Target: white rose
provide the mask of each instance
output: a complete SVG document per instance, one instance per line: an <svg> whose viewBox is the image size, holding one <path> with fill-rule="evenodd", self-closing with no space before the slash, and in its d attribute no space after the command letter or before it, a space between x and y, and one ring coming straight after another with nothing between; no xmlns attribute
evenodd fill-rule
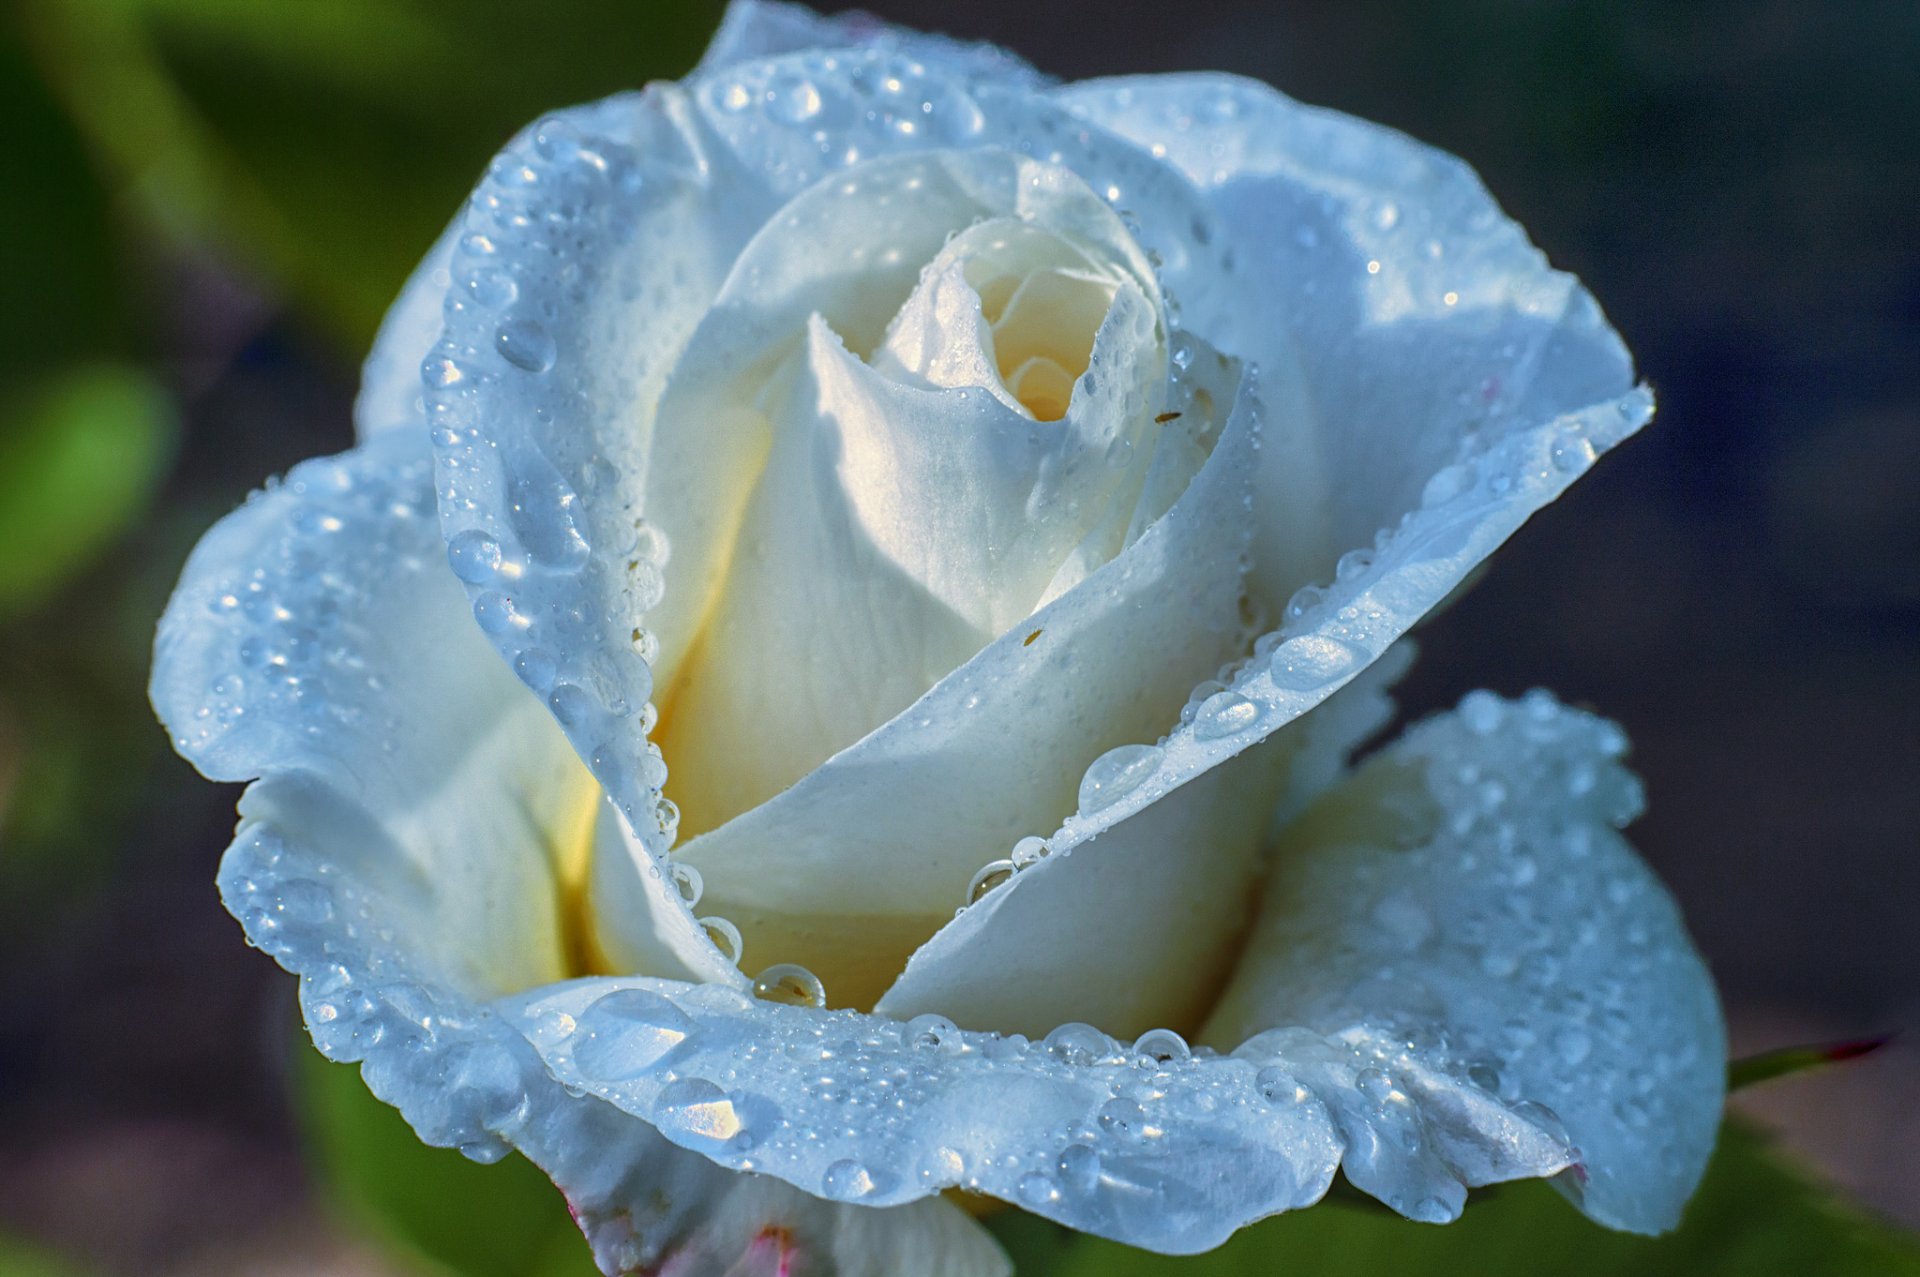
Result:
<svg viewBox="0 0 1920 1277"><path fill-rule="evenodd" d="M1651 414L1624 349L1577 281L1551 270L1457 160L1225 75L1052 85L1000 52L743 1L691 78L545 119L508 147L397 303L367 365L354 452L306 465L208 533L161 625L152 695L183 752L212 777L252 780L220 885L251 939L297 973L314 1042L403 1111L425 1139L489 1159L519 1148L566 1191L604 1268L722 1274L757 1247L839 1274L1004 1272L1005 1256L942 1191L960 1188L1146 1248L1196 1252L1254 1219L1317 1200L1336 1172L1413 1218L1453 1219L1472 1185L1551 1174L1602 1223L1649 1232L1671 1225L1702 1169L1717 1122L1725 1056L1715 995L1667 897L1614 831L1639 805L1616 728L1546 698L1475 697L1354 768L1408 649L1393 644L1509 533Z"/></svg>

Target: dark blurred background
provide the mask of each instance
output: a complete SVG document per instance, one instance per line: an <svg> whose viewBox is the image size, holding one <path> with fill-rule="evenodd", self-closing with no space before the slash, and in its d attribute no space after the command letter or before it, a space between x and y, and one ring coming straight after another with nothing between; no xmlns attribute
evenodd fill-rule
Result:
<svg viewBox="0 0 1920 1277"><path fill-rule="evenodd" d="M236 792L201 781L169 751L143 697L152 625L193 539L249 490L304 456L346 448L356 365L386 304L499 143L543 110L687 70L719 16L706 0L301 0L11 0L0 27L0 935L0 1272L404 1274L421 1265L338 1208L328 1176L355 1154L356 1086L294 1051L292 982L246 947L211 886ZM1910 1028L1920 1010L1920 475L1920 4L1768 0L1612 5L1565 0L1181 0L1177 3L873 0L884 18L1006 44L1060 77L1219 67L1393 126L1466 157L1557 264L1581 275L1609 310L1661 400L1657 422L1517 536L1468 597L1428 627L1402 702L1419 715L1482 685L1512 694L1541 683L1624 722L1652 800L1633 837L1673 888L1724 989L1737 1051ZM1858 1204L1920 1226L1920 1049L1901 1043L1857 1064L1775 1084L1740 1100ZM379 1145L378 1165L408 1166L406 1141Z"/></svg>

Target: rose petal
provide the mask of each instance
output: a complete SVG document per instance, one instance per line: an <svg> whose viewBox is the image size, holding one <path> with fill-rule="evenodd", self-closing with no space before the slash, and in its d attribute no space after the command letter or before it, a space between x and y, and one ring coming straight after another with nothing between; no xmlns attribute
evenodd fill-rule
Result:
<svg viewBox="0 0 1920 1277"><path fill-rule="evenodd" d="M992 44L967 42L892 25L862 11L829 16L816 13L802 5L771 0L732 0L694 75L706 76L736 64L805 50L865 46L894 51L953 72L963 78L992 79L1030 88L1043 87L1049 80L1010 52Z"/></svg>
<svg viewBox="0 0 1920 1277"><path fill-rule="evenodd" d="M1303 585L1329 582L1337 556L1372 544L1420 503L1434 477L1458 465L1487 469L1500 445L1568 418L1585 424L1552 453L1556 472L1572 477L1644 422L1628 354L1589 294L1569 275L1553 270L1462 161L1381 126L1293 101L1263 83L1219 73L1095 80L1063 87L1055 95L1079 115L1132 140L1186 174L1207 196L1215 220L1207 253L1213 286L1181 292L1185 322L1221 348L1260 367L1276 422L1288 423L1264 455L1256 575L1275 604ZM1564 484L1522 484L1477 493L1482 504L1537 509ZM1618 418L1593 416L1596 405L1622 403ZM1448 479L1454 488L1474 488L1470 473Z"/></svg>
<svg viewBox="0 0 1920 1277"><path fill-rule="evenodd" d="M888 1277L931 1244L952 1277L1006 1272L999 1249L956 1208L937 1202L883 1219L718 1167L671 1145L644 1123L566 1092L485 1000L579 972L567 890L579 890L599 802L595 787L543 706L504 669L471 624L432 517L431 476L423 439L387 433L352 454L310 462L213 528L190 560L157 638L152 697L182 752L216 780L260 778L242 798L242 825L220 868L221 893L253 942L302 978L302 1004L316 1045L333 1059L360 1061L373 1092L400 1108L424 1139L489 1161L519 1147L565 1190L608 1274L678 1255L721 1272L767 1228L786 1229L805 1254L838 1256L836 1271ZM599 942L641 968L706 980L737 979L645 857L612 856L603 844L593 870L629 907L605 911Z"/></svg>
<svg viewBox="0 0 1920 1277"><path fill-rule="evenodd" d="M1147 420L1115 409L1159 380L1153 313L1131 288L1119 298L1100 342L1112 388L1084 396L1063 422L1035 423L981 390L934 390L893 381L850 354L817 314L806 353L794 355L780 403L764 420L776 436L726 565L714 573L725 584L678 679L659 694L667 713L656 738L672 765L667 791L682 809L684 832L699 834L768 799L903 710L1009 626L1031 614L1058 567L1126 492L1128 469L1111 464L1116 431ZM687 417L710 438L717 413ZM789 649L815 654L796 663Z"/></svg>
<svg viewBox="0 0 1920 1277"><path fill-rule="evenodd" d="M434 953L416 912L376 867L355 859L351 832L293 815L285 826L272 819L246 820L221 865L222 894L253 942L300 978L301 1005L316 1046L335 1061L357 1062L372 1093L399 1109L423 1140L489 1162L517 1149L554 1179L608 1277L635 1271L718 1273L765 1259L770 1248L789 1264L816 1265L846 1277L890 1277L907 1270L942 1277L1003 1277L1011 1270L997 1244L956 1206L933 1198L887 1213L822 1200L774 1179L740 1173L675 1145L644 1121L565 1088L493 1004L461 990L464 973ZM647 1044L627 1041L585 1050L604 1067L643 1056ZM462 929L473 962L499 939L479 926Z"/></svg>
<svg viewBox="0 0 1920 1277"><path fill-rule="evenodd" d="M1205 1035L1232 1053L1193 1052L1159 1031L1129 1049L1085 1025L1062 1025L1043 1043L961 1031L937 1015L906 1023L847 1011L818 1012L665 981L602 978L529 994L508 1011L559 1076L723 1164L769 1173L824 1196L890 1206L955 1185L1003 1198L1082 1230L1174 1254L1206 1249L1251 1220L1318 1199L1338 1163L1356 1184L1411 1217L1438 1222L1457 1216L1469 1186L1553 1174L1600 1221L1635 1229L1664 1227L1701 1171L1718 1117L1724 1049L1712 988L1666 897L1610 827L1637 810L1637 784L1618 767L1618 729L1538 695L1512 705L1478 694L1455 713L1419 727L1296 819L1248 961Z"/></svg>
<svg viewBox="0 0 1920 1277"><path fill-rule="evenodd" d="M324 842L333 862L385 887L408 912L407 930L463 992L487 996L578 973L577 937L563 922L580 911L590 880L599 791L543 705L502 666L473 625L431 516L431 478L423 439L403 432L383 435L353 453L307 463L216 526L197 548L159 626L151 696L181 752L210 777L230 781L260 778L241 800L242 814ZM615 922L625 951L649 955L648 969L684 978L737 979L656 870L623 893L651 897L652 911L629 911ZM617 884L639 870L630 863L600 869L602 882Z"/></svg>
<svg viewBox="0 0 1920 1277"><path fill-rule="evenodd" d="M1236 629L1246 490L1258 429L1258 404L1243 385L1229 417L1203 466L1176 504L1118 557L974 656L906 710L778 795L678 849L677 858L704 874L710 903L743 930L755 963L798 962L821 976L835 1005L868 1005L891 983L914 948L950 918L977 870L1026 835L1052 830L1072 807L1081 769L1103 751L1151 736L1176 714L1187 689L1236 651L1243 637Z"/></svg>
<svg viewBox="0 0 1920 1277"><path fill-rule="evenodd" d="M633 498L633 477L644 473L659 387L741 247L788 200L827 175L874 156L952 146L1018 145L1069 167L1108 201L1121 201L1156 231L1140 241L1160 256L1162 278L1177 278L1188 259L1184 236L1208 214L1185 180L1124 142L1081 126L1047 99L961 80L895 52L852 49L743 64L699 79L690 98L670 85L547 120L504 152L471 204L460 245L474 245L513 287L486 295L449 293L446 336L426 363L428 412L435 429L444 530L451 540L477 534L500 547L501 575L469 581L469 592L496 615L510 601L516 621L493 632L502 654L552 670L569 737L643 837L650 838L660 773L642 738L654 682L646 658L678 659L675 616L698 610L725 518L698 504L701 519L662 531ZM684 472L717 480L732 495L754 459L719 454ZM823 153L813 136L825 128L842 144ZM471 264L457 252L454 275Z"/></svg>
<svg viewBox="0 0 1920 1277"><path fill-rule="evenodd" d="M1260 1046L1264 1028L1300 1026L1404 1060L1409 1079L1397 1083L1428 1111L1429 1132L1468 1185L1494 1177L1477 1159L1498 1155L1439 1115L1440 1096L1460 1097L1467 1078L1518 1113L1522 1103L1550 1108L1579 1152L1579 1165L1556 1182L1590 1217L1614 1227L1650 1233L1674 1227L1713 1146L1724 1089L1725 1041L1714 988L1666 892L1615 830L1641 810L1639 784L1617 762L1626 744L1617 727L1536 693L1514 703L1476 692L1455 713L1421 724L1311 809L1284 836L1252 942L1203 1038L1247 1056ZM1357 1174L1349 1152L1348 1172L1361 1186L1401 1208L1432 1190L1387 1167ZM1443 1185L1436 1197L1452 1215L1462 1194Z"/></svg>
<svg viewBox="0 0 1920 1277"><path fill-rule="evenodd" d="M1129 1037L1156 1026L1192 1030L1204 1020L1242 943L1274 810L1294 810L1332 783L1354 748L1387 722L1393 707L1384 690L1404 671L1411 652L1381 660L1326 704L1269 740L1076 848L1063 845L963 912L921 946L874 1010L901 1019L936 1011L969 1026L1040 1036L1056 1025L1077 1019Z"/></svg>
<svg viewBox="0 0 1920 1277"><path fill-rule="evenodd" d="M1179 76L1091 82L1056 93L1082 117L1132 139L1206 188L1217 220L1193 244L1211 260L1190 264L1172 292L1192 322L1259 366L1273 424L1261 449L1251 587L1283 621L1230 680L1232 694L1253 705L1253 731L1212 732L1198 722L1170 728L1152 776L1115 803L1070 819L1049 841L1063 851L1133 816L1312 709L1421 620L1516 528L1652 415L1651 395L1633 387L1627 354L1590 297L1571 277L1552 271L1460 162L1374 125L1294 104L1264 85L1224 76Z"/></svg>

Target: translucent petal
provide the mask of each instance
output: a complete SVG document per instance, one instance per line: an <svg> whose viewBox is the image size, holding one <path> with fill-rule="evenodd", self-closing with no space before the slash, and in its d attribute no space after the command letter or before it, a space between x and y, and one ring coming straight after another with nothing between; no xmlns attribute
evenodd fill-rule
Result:
<svg viewBox="0 0 1920 1277"><path fill-rule="evenodd" d="M248 818L222 862L220 890L252 941L300 978L300 1003L316 1046L332 1059L358 1063L372 1093L398 1108L423 1140L489 1162L518 1149L553 1178L608 1276L636 1271L729 1272L737 1262L759 1262L771 1246L789 1263L816 1264L847 1277L889 1277L907 1270L943 1277L1006 1277L1010 1268L996 1243L955 1205L933 1198L885 1213L823 1200L776 1180L739 1173L668 1141L648 1122L567 1089L492 1002L457 987L439 959L421 948L417 912L405 896L349 855L351 830L319 826L297 815L284 827L277 818ZM606 1042L583 1052L606 1067L622 1054ZM484 928L470 924L464 933L475 948L498 942ZM626 1043L626 1058L637 1058L647 1044Z"/></svg>
<svg viewBox="0 0 1920 1277"><path fill-rule="evenodd" d="M1037 88L1047 83L1046 78L1008 51L990 44L965 42L891 25L861 11L830 16L818 14L802 5L771 0L731 0L719 28L694 75L709 74L739 63L810 49L868 46L894 51L963 76ZM790 110L805 110L809 99L798 89Z"/></svg>
<svg viewBox="0 0 1920 1277"><path fill-rule="evenodd" d="M302 1005L317 1047L334 1059L360 1061L373 1092L400 1108L424 1139L488 1161L516 1146L549 1172L567 1194L609 1274L684 1254L723 1271L771 1225L784 1226L804 1253L837 1256L838 1271L886 1277L932 1244L958 1277L1006 1272L997 1247L954 1207L936 1201L882 1219L718 1167L665 1141L643 1122L566 1092L487 1000L579 973L581 937L573 927L590 847L598 885L626 907L601 910L595 941L637 969L737 980L644 855L611 855L605 841L619 826L544 706L504 668L473 626L434 523L425 440L405 433L383 435L352 454L308 463L212 529L190 561L160 628L151 694L182 752L217 780L258 779L242 799L242 825L220 868L221 893L253 942L302 977Z"/></svg>
<svg viewBox="0 0 1920 1277"><path fill-rule="evenodd" d="M1626 740L1615 726L1535 692L1513 703L1475 692L1452 714L1421 724L1308 811L1284 835L1253 939L1203 1038L1248 1057L1267 1047L1285 1054L1298 1026L1379 1052L1386 1077L1424 1107L1435 1150L1472 1184L1495 1177L1481 1160L1500 1154L1453 1128L1445 1106L1494 1097L1509 1111L1566 1134L1579 1158L1557 1184L1592 1218L1615 1227L1650 1233L1672 1227L1704 1168L1718 1126L1725 1070L1724 1034L1713 987L1668 895L1615 830L1641 810L1640 785L1618 762ZM1347 1170L1363 1188L1399 1206L1430 1194L1454 1213L1460 1193L1406 1177L1404 1167L1355 1168Z"/></svg>
<svg viewBox="0 0 1920 1277"><path fill-rule="evenodd" d="M452 987L487 996L578 973L578 930L567 923L584 909L600 802L596 786L542 704L494 656L472 622L431 515L430 471L423 438L402 432L380 436L357 452L305 464L212 529L193 554L159 628L151 695L182 753L217 780L259 779L242 800L242 815L324 841L335 868L350 866L405 905L408 931ZM681 978L736 978L656 872L626 894L654 897L659 908L622 916L626 948L651 955L648 970Z"/></svg>

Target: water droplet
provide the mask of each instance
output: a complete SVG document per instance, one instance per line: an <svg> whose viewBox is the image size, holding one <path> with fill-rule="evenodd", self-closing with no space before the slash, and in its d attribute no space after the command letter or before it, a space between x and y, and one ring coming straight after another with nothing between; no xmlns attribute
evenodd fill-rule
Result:
<svg viewBox="0 0 1920 1277"><path fill-rule="evenodd" d="M1316 690L1354 670L1361 662L1362 654L1355 646L1342 640L1322 635L1304 635L1285 641L1276 649L1270 662L1269 672L1275 684L1282 689L1301 691Z"/></svg>
<svg viewBox="0 0 1920 1277"><path fill-rule="evenodd" d="M1146 1112L1139 1104L1125 1098L1117 1097L1104 1102L1097 1113L1096 1119L1100 1127L1109 1134L1124 1136L1138 1136L1144 1134L1148 1124Z"/></svg>
<svg viewBox="0 0 1920 1277"><path fill-rule="evenodd" d="M1592 1039L1586 1031L1576 1026L1565 1026L1553 1036L1553 1047L1567 1065L1578 1065L1588 1058L1592 1048Z"/></svg>
<svg viewBox="0 0 1920 1277"><path fill-rule="evenodd" d="M704 890L704 880L700 872L693 866L676 861L671 864L669 871L675 890L687 906L691 908L698 904Z"/></svg>
<svg viewBox="0 0 1920 1277"><path fill-rule="evenodd" d="M1021 1201L1030 1206L1040 1206L1059 1200L1060 1193L1050 1177L1038 1170L1024 1174L1017 1183L1016 1192Z"/></svg>
<svg viewBox="0 0 1920 1277"><path fill-rule="evenodd" d="M788 75L777 78L767 91L768 112L773 118L789 124L797 124L811 119L819 114L823 105L821 94L812 82L801 76Z"/></svg>
<svg viewBox="0 0 1920 1277"><path fill-rule="evenodd" d="M822 981L805 967L790 963L779 963L765 969L753 981L753 993L758 999L793 1006L801 1006L819 1009L826 1006L826 994Z"/></svg>
<svg viewBox="0 0 1920 1277"><path fill-rule="evenodd" d="M1143 1033L1134 1043L1134 1054L1163 1063L1179 1062L1190 1058L1191 1050L1185 1039L1176 1031L1165 1028L1156 1028Z"/></svg>
<svg viewBox="0 0 1920 1277"><path fill-rule="evenodd" d="M1238 693L1229 690L1215 693L1202 702L1194 716L1193 729L1195 735L1203 739L1216 739L1232 735L1252 727L1259 720L1261 708L1257 703Z"/></svg>
<svg viewBox="0 0 1920 1277"><path fill-rule="evenodd" d="M1567 432L1555 439L1550 450L1550 458L1555 469L1565 474L1575 474L1585 469L1594 459L1594 449L1586 438L1575 432Z"/></svg>
<svg viewBox="0 0 1920 1277"><path fill-rule="evenodd" d="M1069 1146L1061 1152L1058 1161L1059 1170L1066 1186L1083 1194L1092 1191L1097 1185L1101 1169L1101 1160L1097 1151L1088 1145L1075 1143Z"/></svg>
<svg viewBox="0 0 1920 1277"><path fill-rule="evenodd" d="M883 1193L891 1186L892 1177L887 1172L869 1168L856 1160L850 1158L839 1160L831 1164L824 1173L821 1186L822 1195L832 1200L854 1202L867 1200Z"/></svg>
<svg viewBox="0 0 1920 1277"><path fill-rule="evenodd" d="M553 367L557 357L557 349L554 340L539 323L529 320L517 320L504 323L496 330L495 339L497 350L506 361L523 370L534 373L545 373Z"/></svg>
<svg viewBox="0 0 1920 1277"><path fill-rule="evenodd" d="M1077 1022L1070 1022L1053 1029L1043 1040L1042 1046L1065 1063L1072 1065L1088 1065L1118 1053L1117 1043L1093 1026Z"/></svg>
<svg viewBox="0 0 1920 1277"><path fill-rule="evenodd" d="M943 1016L929 1013L918 1016L907 1022L904 1030L905 1040L910 1047L921 1050L949 1052L958 1050L963 1044L959 1031L952 1021Z"/></svg>
<svg viewBox="0 0 1920 1277"><path fill-rule="evenodd" d="M744 1142L741 1137L748 1134L745 1121L725 1090L710 1080L694 1077L677 1079L662 1089L657 1098L656 1126L739 1148Z"/></svg>
<svg viewBox="0 0 1920 1277"><path fill-rule="evenodd" d="M1012 848L1009 861L1016 870L1025 870L1045 859L1050 853L1050 846L1045 839L1033 835L1020 839Z"/></svg>
<svg viewBox="0 0 1920 1277"><path fill-rule="evenodd" d="M1102 755L1089 766L1079 786L1078 805L1081 813L1091 813L1104 809L1139 787L1159 766L1165 753L1159 746L1137 744L1118 747Z"/></svg>
<svg viewBox="0 0 1920 1277"><path fill-rule="evenodd" d="M526 649L517 655L514 662L515 672L526 685L536 691L545 692L551 687L557 675L557 664L552 656L544 650L536 647Z"/></svg>
<svg viewBox="0 0 1920 1277"><path fill-rule="evenodd" d="M1276 1066L1268 1066L1259 1070L1255 1078L1255 1088L1267 1102L1277 1104L1300 1104L1310 1097L1310 1092L1291 1074Z"/></svg>
<svg viewBox="0 0 1920 1277"><path fill-rule="evenodd" d="M1377 1103L1384 1103L1393 1098L1396 1093L1394 1083L1387 1073L1377 1068L1367 1068L1359 1071L1355 1078L1356 1088L1369 1099Z"/></svg>
<svg viewBox="0 0 1920 1277"><path fill-rule="evenodd" d="M988 863L975 874L969 884L966 892L965 903L969 905L976 903L990 892L1010 881L1016 871L1016 867L1011 859L999 859Z"/></svg>
<svg viewBox="0 0 1920 1277"><path fill-rule="evenodd" d="M470 584L486 583L498 575L502 560L500 545L490 536L479 529L469 529L455 535L449 540L447 550L450 567L459 579Z"/></svg>
<svg viewBox="0 0 1920 1277"><path fill-rule="evenodd" d="M738 929L727 919L717 916L710 916L696 920L712 942L730 962L737 964L742 956L743 942Z"/></svg>
<svg viewBox="0 0 1920 1277"><path fill-rule="evenodd" d="M665 997L644 989L623 989L602 996L584 1010L569 1046L580 1071L590 1079L606 1082L626 1081L650 1074L667 1065L695 1030L690 1019Z"/></svg>

